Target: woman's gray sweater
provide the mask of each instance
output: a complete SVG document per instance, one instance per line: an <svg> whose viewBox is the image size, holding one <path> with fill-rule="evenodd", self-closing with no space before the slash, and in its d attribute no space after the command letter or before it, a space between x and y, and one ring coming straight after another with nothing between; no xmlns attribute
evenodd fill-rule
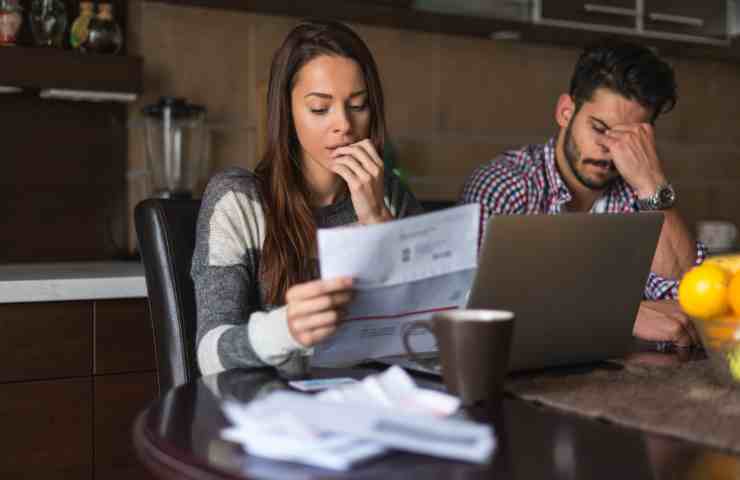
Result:
<svg viewBox="0 0 740 480"><path fill-rule="evenodd" d="M265 295L259 274L260 256L265 237L265 219L255 174L240 168L231 168L211 178L204 194L197 224L196 242L191 272L195 285L197 312L197 330L196 347L198 364L202 374L210 374L237 367L254 367L275 366L289 374L300 374L306 367L306 355L311 351L298 343L289 332L285 306L264 304ZM421 212L421 206L394 174L385 173L385 203L392 215L399 218ZM349 195L333 204L314 210L317 228L327 228L357 223L357 218Z"/></svg>

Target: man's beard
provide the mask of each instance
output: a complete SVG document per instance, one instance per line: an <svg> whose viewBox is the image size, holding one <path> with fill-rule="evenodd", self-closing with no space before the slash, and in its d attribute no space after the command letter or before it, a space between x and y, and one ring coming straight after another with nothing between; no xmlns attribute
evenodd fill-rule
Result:
<svg viewBox="0 0 740 480"><path fill-rule="evenodd" d="M611 178L601 182L595 182L585 177L578 171L577 166L578 159L581 157L580 151L572 137L571 127L573 122L571 121L566 128L564 143L564 155L572 173L581 184L592 190L601 191L605 189L619 177ZM584 158L582 164L590 163L599 164L608 164L611 170L617 170L611 160Z"/></svg>

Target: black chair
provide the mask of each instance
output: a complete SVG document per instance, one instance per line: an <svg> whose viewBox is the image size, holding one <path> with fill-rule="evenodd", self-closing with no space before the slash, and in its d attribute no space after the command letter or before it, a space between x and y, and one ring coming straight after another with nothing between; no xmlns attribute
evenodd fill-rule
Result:
<svg viewBox="0 0 740 480"><path fill-rule="evenodd" d="M199 377L195 352L196 316L194 285L190 276L190 269L195 243L195 233L200 201L189 199L146 199L135 207L135 223L140 252L145 269L145 275L157 357L159 393L163 394L170 389Z"/></svg>

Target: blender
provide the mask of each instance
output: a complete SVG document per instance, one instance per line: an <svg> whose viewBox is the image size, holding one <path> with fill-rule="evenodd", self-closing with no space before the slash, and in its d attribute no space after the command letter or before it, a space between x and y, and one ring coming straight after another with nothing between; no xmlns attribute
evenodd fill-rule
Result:
<svg viewBox="0 0 740 480"><path fill-rule="evenodd" d="M203 167L206 151L205 107L188 103L183 97L161 97L158 103L144 107L142 111L145 121L147 163L152 185L153 196L160 198L192 198Z"/></svg>

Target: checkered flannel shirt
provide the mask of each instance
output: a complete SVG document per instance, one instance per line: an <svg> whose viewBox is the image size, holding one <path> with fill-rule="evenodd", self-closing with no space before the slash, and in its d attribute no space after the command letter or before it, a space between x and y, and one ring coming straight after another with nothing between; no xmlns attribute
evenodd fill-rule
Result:
<svg viewBox="0 0 740 480"><path fill-rule="evenodd" d="M466 182L461 199L463 203L479 203L481 207L481 232L483 232L488 218L494 214L558 214L566 211L566 204L572 200L572 195L558 171L555 160L555 139L551 138L547 143L540 145L529 145L517 150L506 151L500 156L477 168ZM621 178L611 184L602 197L596 201L591 213L611 213L638 212L636 194L628 184ZM673 299L677 298L678 280L666 279L650 271L644 291L644 298L650 300ZM696 265L701 263L706 256L706 248L697 241Z"/></svg>

